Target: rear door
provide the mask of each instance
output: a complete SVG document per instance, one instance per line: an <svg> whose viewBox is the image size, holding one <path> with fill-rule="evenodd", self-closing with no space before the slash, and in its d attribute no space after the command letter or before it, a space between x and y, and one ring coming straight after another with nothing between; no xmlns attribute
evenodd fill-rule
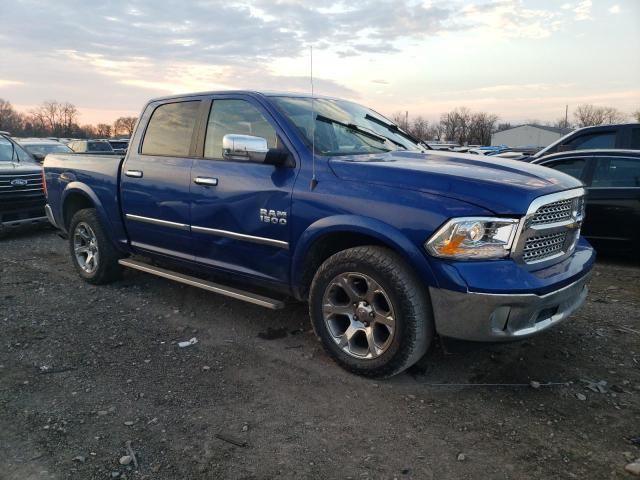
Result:
<svg viewBox="0 0 640 480"><path fill-rule="evenodd" d="M612 156L599 156L593 158L593 168L591 177L588 181L587 219L586 224L589 228L584 230L584 235L594 239L616 242L624 242L640 239L640 157Z"/></svg>
<svg viewBox="0 0 640 480"><path fill-rule="evenodd" d="M248 96L223 95L214 97L203 131L203 157L194 161L191 177L191 216L194 253L196 261L218 268L278 283L287 283L289 274L289 220L292 190L297 170L295 166L276 166L239 160L223 159L222 139L225 134L250 135L266 139L269 148L289 149L283 142L282 135L270 114L257 100Z"/></svg>
<svg viewBox="0 0 640 480"><path fill-rule="evenodd" d="M139 125L147 125L145 132L137 132L121 173L121 203L125 222L132 246L142 250L187 259L192 258L190 225L190 185L193 160L193 139L202 99L191 97L183 100L177 99L170 102L149 104Z"/></svg>

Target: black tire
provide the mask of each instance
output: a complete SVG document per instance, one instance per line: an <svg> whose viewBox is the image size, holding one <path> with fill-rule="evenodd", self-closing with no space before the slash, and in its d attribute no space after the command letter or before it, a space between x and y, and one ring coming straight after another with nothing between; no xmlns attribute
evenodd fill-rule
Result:
<svg viewBox="0 0 640 480"><path fill-rule="evenodd" d="M80 210L74 214L70 224L69 233L69 249L72 261L77 272L85 281L91 284L97 285L110 283L120 278L121 272L121 266L117 263L121 256L115 247L105 234L105 230L98 217L95 209L90 208ZM81 238L80 231L85 233L90 232L95 238L95 242L91 244L97 254L96 257L95 268L85 268L76 253L76 238Z"/></svg>
<svg viewBox="0 0 640 480"><path fill-rule="evenodd" d="M309 302L312 325L324 348L337 363L351 372L368 377L388 377L398 374L418 361L427 351L434 336L434 330L431 306L427 290L404 260L390 249L376 246L363 246L345 250L333 255L324 262L315 274L310 291ZM353 288L359 280L358 274L362 275L363 285L376 285L375 292L382 292L381 302L391 304L383 306L382 310L388 310L393 318L393 333L387 337L385 349L379 355L376 344L373 350L377 357L366 358L362 355L372 355L371 338L363 330L359 340L361 345L363 334L368 353L363 352L359 358L351 349L351 345L338 345L348 336L346 329L343 335L335 334L342 329L329 326L338 318L338 323L369 326L364 310L355 308L356 303L345 302L355 309L353 314L328 314L329 320L325 321L325 302L332 295L340 296L341 283L335 279L353 279ZM359 294L357 289L351 288L348 298L353 294ZM332 299L326 302L331 305L341 303ZM377 317L376 311L367 313L372 317ZM354 342L356 351L362 347ZM364 323L354 323L364 317ZM380 326L371 321L372 328ZM361 333L355 327L351 332Z"/></svg>

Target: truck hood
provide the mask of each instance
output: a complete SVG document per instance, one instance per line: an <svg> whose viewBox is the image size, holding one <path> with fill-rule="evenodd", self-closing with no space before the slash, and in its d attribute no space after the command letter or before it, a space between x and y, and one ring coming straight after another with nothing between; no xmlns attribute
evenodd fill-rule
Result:
<svg viewBox="0 0 640 480"><path fill-rule="evenodd" d="M542 166L504 159L491 159L482 156L436 151L426 153L399 151L382 154L333 157L329 160L329 164L336 175L343 180L421 191L428 193L457 199L476 205L500 215L517 214L525 214L532 200L540 196L583 186L580 181L570 176Z"/></svg>
<svg viewBox="0 0 640 480"><path fill-rule="evenodd" d="M22 163L6 162L0 162L0 174L4 175L5 174L9 175L12 174L36 174L41 172L42 168L38 164L34 163L20 162Z"/></svg>

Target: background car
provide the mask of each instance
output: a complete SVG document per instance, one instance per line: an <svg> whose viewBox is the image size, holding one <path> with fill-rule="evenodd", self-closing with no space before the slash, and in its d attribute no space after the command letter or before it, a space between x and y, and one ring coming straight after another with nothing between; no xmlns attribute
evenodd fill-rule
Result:
<svg viewBox="0 0 640 480"><path fill-rule="evenodd" d="M621 248L625 250L631 249L637 256L637 248L640 243L640 150L579 150L545 156L532 162L558 170L582 180L587 189L586 219L581 232L597 247L608 250Z"/></svg>
<svg viewBox="0 0 640 480"><path fill-rule="evenodd" d="M533 158L540 158L553 153L576 150L597 149L621 149L640 150L640 123L632 123L628 124L616 124L586 127L576 130L561 138L531 157Z"/></svg>
<svg viewBox="0 0 640 480"><path fill-rule="evenodd" d="M76 141L68 142L67 146L76 153L104 154L109 155L113 155L118 154L113 149L110 143L106 140L80 140Z"/></svg>
<svg viewBox="0 0 640 480"><path fill-rule="evenodd" d="M73 150L64 144L54 140L38 138L21 138L16 141L35 158L38 162L42 163L47 154L52 153L73 153Z"/></svg>
<svg viewBox="0 0 640 480"><path fill-rule="evenodd" d="M11 230L30 225L44 225L48 223L45 213L45 197L43 186L42 168L32 156L17 143L7 135L0 134L0 238Z"/></svg>

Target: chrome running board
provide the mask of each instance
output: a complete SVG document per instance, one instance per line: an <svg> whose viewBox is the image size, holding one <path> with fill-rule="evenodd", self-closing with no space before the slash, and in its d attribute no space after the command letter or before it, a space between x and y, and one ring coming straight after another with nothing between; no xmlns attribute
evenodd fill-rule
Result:
<svg viewBox="0 0 640 480"><path fill-rule="evenodd" d="M273 299L253 293L218 284L187 275L144 263L139 261L128 259L120 259L118 263L123 266L171 280L243 301L271 309L276 310L284 308L285 304L283 301Z"/></svg>

